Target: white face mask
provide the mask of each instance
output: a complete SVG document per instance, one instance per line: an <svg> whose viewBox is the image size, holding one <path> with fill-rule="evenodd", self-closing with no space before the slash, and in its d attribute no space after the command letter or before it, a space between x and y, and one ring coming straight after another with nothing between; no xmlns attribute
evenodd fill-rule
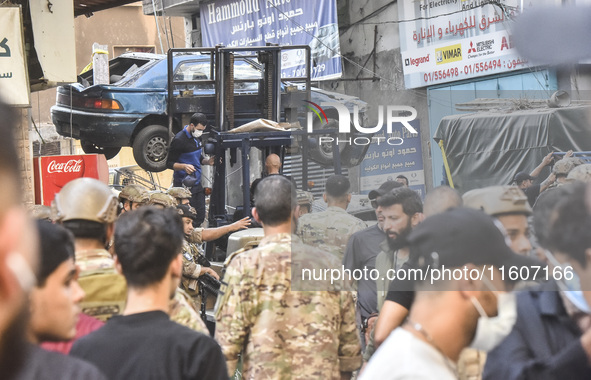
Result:
<svg viewBox="0 0 591 380"><path fill-rule="evenodd" d="M195 138L200 138L202 136L203 132L203 130L200 130L196 129L192 132L192 136Z"/></svg>
<svg viewBox="0 0 591 380"><path fill-rule="evenodd" d="M591 309L585 298L581 288L579 276L574 271L571 264L567 262L562 264L555 258L553 254L545 250L545 254L551 264L562 269L564 275L560 280L556 281L560 290L574 306L582 312L587 314L591 314Z"/></svg>
<svg viewBox="0 0 591 380"><path fill-rule="evenodd" d="M511 292L506 293L497 293L498 313L497 317L489 317L484 310L476 298L472 296L471 300L480 315L475 335L470 347L488 352L498 345L511 331L516 321L517 315L515 294Z"/></svg>

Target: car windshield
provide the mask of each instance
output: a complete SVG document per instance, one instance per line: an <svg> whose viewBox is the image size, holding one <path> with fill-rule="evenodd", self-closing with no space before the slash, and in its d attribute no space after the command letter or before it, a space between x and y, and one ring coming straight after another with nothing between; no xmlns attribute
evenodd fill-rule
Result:
<svg viewBox="0 0 591 380"><path fill-rule="evenodd" d="M117 83L117 86L123 87L146 88L167 88L166 58L146 64L127 76ZM258 80L262 78L262 72L260 66L254 60L244 57L236 57L234 65L234 75L236 79L241 79L254 80L254 82L236 83L235 86L236 91L258 91ZM206 58L198 59L185 59L176 66L174 74L174 81L194 80L205 79L210 80L210 60ZM203 90L213 90L213 84L198 84L190 86L180 86L184 88L186 87L197 88Z"/></svg>

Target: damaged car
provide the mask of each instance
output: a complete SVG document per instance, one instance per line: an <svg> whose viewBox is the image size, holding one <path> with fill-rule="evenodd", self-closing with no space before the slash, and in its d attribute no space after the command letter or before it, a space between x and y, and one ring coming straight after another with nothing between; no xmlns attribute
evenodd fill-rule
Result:
<svg viewBox="0 0 591 380"><path fill-rule="evenodd" d="M143 53L126 53L109 61L110 84L92 84L93 72L89 70L78 77L78 82L58 87L55 104L51 109L52 122L61 136L79 139L83 150L87 153L102 153L109 159L115 157L123 146L132 147L134 157L138 165L146 170L156 172L165 170L169 139L167 105L168 90L167 63L166 55ZM175 57L173 75L175 80L187 80L187 75L191 75L191 80L198 78L211 80L210 55L188 54ZM256 82L235 86L235 95L252 95L252 101L236 103L235 118L237 126L261 117L260 102L257 102L258 86ZM358 98L312 88L310 100L318 105L324 102L342 102L352 115L358 117L361 125L365 125L367 104ZM199 103L198 107L211 121L215 120L215 90L213 84L199 84L174 90L179 94L183 91L192 91ZM262 78L262 68L257 61L246 58L235 58L235 79ZM338 145L341 156L342 167L358 166L368 148L343 145ZM310 158L324 166L332 165L332 144L322 144L317 139L311 143ZM326 118L322 125L314 125L314 129L321 128L338 128L338 112L335 108L325 107ZM181 119L174 117L173 122L173 133L179 132L183 127ZM301 122L305 124L307 108L302 103ZM345 139L351 136L338 136Z"/></svg>

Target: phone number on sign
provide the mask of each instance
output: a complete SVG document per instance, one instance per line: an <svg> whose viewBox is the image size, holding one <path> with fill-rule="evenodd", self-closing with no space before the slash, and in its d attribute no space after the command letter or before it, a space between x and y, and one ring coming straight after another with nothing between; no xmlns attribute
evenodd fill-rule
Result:
<svg viewBox="0 0 591 380"><path fill-rule="evenodd" d="M500 70L513 69L527 64L527 60L516 59L508 60L495 59L484 62L475 63L466 65L461 69L457 67L440 70L424 73L424 82L433 82L455 77L462 75L467 75L496 70Z"/></svg>

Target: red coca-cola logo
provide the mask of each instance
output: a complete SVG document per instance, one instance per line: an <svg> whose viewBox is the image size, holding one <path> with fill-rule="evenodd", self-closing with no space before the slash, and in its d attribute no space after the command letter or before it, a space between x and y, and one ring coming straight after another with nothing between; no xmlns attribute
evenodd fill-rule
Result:
<svg viewBox="0 0 591 380"><path fill-rule="evenodd" d="M78 160L72 159L65 162L56 162L56 160L52 160L47 167L47 173L82 173L83 169L83 160L81 159Z"/></svg>
<svg viewBox="0 0 591 380"><path fill-rule="evenodd" d="M69 156L71 157L55 157L50 159L46 165L46 173L54 184L59 188L63 187L67 182L85 176L85 159L79 156L75 157Z"/></svg>

